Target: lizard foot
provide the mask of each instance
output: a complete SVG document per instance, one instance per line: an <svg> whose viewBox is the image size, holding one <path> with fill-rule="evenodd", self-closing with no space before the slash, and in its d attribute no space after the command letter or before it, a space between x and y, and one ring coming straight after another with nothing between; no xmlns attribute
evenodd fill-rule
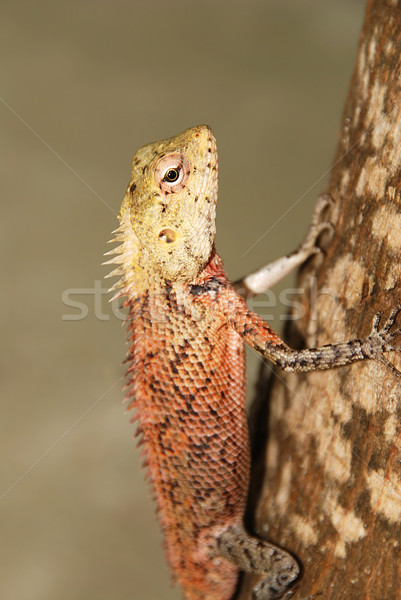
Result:
<svg viewBox="0 0 401 600"><path fill-rule="evenodd" d="M314 210L311 223L306 237L301 246L300 250L310 255L321 252L321 250L317 244L317 241L321 233L325 230L333 230L333 225L328 221L323 219L323 214L326 208L333 204L333 198L328 194L324 194L318 198Z"/></svg>
<svg viewBox="0 0 401 600"><path fill-rule="evenodd" d="M219 552L226 558L235 564L243 571L262 574L267 576L252 589L252 600L273 600L280 597L299 574L299 567L297 562L289 553L270 543L251 536L240 526L231 526L218 537L217 541Z"/></svg>
<svg viewBox="0 0 401 600"><path fill-rule="evenodd" d="M379 327L382 316L382 313L377 313L373 320L371 332L367 338L361 342L361 347L366 357L379 360L393 371L397 375L401 377L401 373L388 359L383 356L382 352L400 351L400 347L392 342L397 336L401 335L401 327L391 330L396 321L397 317L401 313L401 308L397 307L392 310L382 328Z"/></svg>

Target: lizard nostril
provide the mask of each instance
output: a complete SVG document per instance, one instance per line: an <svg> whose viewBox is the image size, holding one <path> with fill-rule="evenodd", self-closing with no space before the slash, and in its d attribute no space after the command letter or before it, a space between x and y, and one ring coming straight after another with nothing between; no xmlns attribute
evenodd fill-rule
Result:
<svg viewBox="0 0 401 600"><path fill-rule="evenodd" d="M176 239L176 233L173 229L165 228L167 229L162 229L159 233L159 239L163 242L167 243L171 243L175 241Z"/></svg>

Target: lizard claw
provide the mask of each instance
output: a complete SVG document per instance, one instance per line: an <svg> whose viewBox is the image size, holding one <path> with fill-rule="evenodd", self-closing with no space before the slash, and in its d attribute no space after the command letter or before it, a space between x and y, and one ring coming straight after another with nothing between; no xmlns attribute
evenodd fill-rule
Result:
<svg viewBox="0 0 401 600"><path fill-rule="evenodd" d="M397 308L393 308L383 328L382 327L382 332L388 333L395 322L399 313L401 312L401 308L399 307L395 307ZM398 329L394 331L393 330L392 337L396 337L401 331L398 327Z"/></svg>
<svg viewBox="0 0 401 600"><path fill-rule="evenodd" d="M382 312L379 312L375 314L373 319L371 332L370 335L371 335L374 333L378 333L379 331L379 324L381 320L382 316Z"/></svg>
<svg viewBox="0 0 401 600"><path fill-rule="evenodd" d="M323 214L327 207L333 204L333 199L328 193L319 197L315 206L311 223L307 236L302 244L301 249L308 252L309 255L321 252L321 248L317 245L317 241L321 233L326 230L333 230L333 225L328 220L322 220Z"/></svg>
<svg viewBox="0 0 401 600"><path fill-rule="evenodd" d="M401 328L397 328L392 331L390 331L396 321L397 317L401 311L401 307L393 308L382 328L378 328L382 317L382 312L377 313L374 317L372 325L372 329L369 338L380 338L384 342L389 342L396 337L401 334ZM396 350L396 347L394 347L386 351Z"/></svg>
<svg viewBox="0 0 401 600"><path fill-rule="evenodd" d="M391 331L391 329L395 323L397 318L401 311L400 306L393 309L381 329L379 326L382 316L381 312L377 313L373 320L371 332L363 344L363 350L368 357L377 359L390 368L397 376L401 377L401 373L387 358L383 356L382 352L400 351L400 347L394 344L393 340L401 334L401 328L397 327Z"/></svg>
<svg viewBox="0 0 401 600"><path fill-rule="evenodd" d="M334 201L331 195L327 193L328 194L323 194L319 196L316 202L312 219L312 224L316 224L318 222L322 220L322 216L325 209L334 204Z"/></svg>

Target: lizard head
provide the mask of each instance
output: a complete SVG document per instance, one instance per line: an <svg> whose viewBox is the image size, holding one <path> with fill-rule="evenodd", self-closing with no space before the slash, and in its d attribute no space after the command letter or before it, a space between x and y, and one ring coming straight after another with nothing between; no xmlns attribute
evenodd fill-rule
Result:
<svg viewBox="0 0 401 600"><path fill-rule="evenodd" d="M209 127L203 124L186 130L171 138L146 145L139 149L133 160L131 179L126 192L119 215L121 226L125 236L131 236L133 252L129 267L135 271L138 267L167 281L182 281L189 282L195 279L207 262L212 252L215 235L215 217L218 181L218 170L217 151L215 139ZM125 272L125 278L132 279L134 272L130 275ZM129 265L124 261L125 271Z"/></svg>

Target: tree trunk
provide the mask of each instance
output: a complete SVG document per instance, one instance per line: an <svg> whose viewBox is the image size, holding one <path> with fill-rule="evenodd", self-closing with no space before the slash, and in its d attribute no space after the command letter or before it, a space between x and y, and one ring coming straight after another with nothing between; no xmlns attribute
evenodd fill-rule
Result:
<svg viewBox="0 0 401 600"><path fill-rule="evenodd" d="M254 528L260 535L295 553L303 567L302 577L285 597L302 600L317 598L328 600L401 600L401 379L380 362L367 361L328 371L286 375L278 370L271 389L267 445L263 457L265 471ZM287 341L293 346L309 346L368 336L375 313L382 312L387 317L392 308L400 305L401 186L401 5L397 0L369 0L356 65L344 111L337 153L328 190L334 201L327 214L334 227L332 235L323 238L324 254L308 262L299 274L299 286L304 289L305 317L291 324ZM257 579L246 576L240 599L250 598L250 588ZM400 369L401 356L394 353L387 357Z"/></svg>

